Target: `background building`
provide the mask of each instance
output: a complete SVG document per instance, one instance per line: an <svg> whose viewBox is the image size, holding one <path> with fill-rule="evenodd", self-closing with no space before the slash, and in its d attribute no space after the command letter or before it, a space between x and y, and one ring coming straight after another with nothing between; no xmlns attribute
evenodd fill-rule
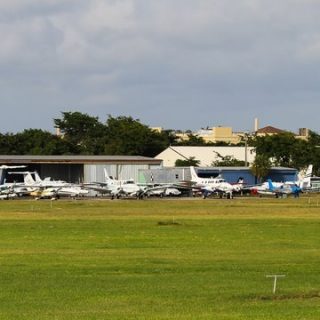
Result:
<svg viewBox="0 0 320 320"><path fill-rule="evenodd" d="M73 183L78 183L98 181L101 182L105 181L104 174L104 168L106 168L109 174L115 178L120 179L133 179L138 182L140 169L152 169L162 167L162 161L158 159L136 156L61 156L30 156L26 155L20 156L9 156L0 155L0 163L8 165L26 165L26 169L17 169L14 171L37 171L42 178L46 177L50 177L55 180L62 180ZM6 170L0 174L2 184L5 178L7 182L17 181L22 177L18 175L10 175Z"/></svg>
<svg viewBox="0 0 320 320"><path fill-rule="evenodd" d="M214 161L219 161L223 157L230 156L237 160L246 161L250 164L254 161L255 157L254 147L218 147L214 146L210 147L204 146L199 147L195 146L170 146L162 152L155 157L156 159L163 160L163 167L174 167L177 159L184 160L194 157L195 159L200 161L199 166L204 167L208 166L212 166Z"/></svg>
<svg viewBox="0 0 320 320"><path fill-rule="evenodd" d="M253 185L257 183L256 177L252 174L250 168L244 167L196 167L196 171L199 177L208 178L214 178L221 175L228 183L236 183L239 178L243 178L246 185ZM165 168L144 170L140 170L140 183L176 183L182 181L191 181L190 167L178 167L174 168ZM295 181L297 180L297 169L278 167L272 167L266 179L269 178L276 182Z"/></svg>
<svg viewBox="0 0 320 320"><path fill-rule="evenodd" d="M195 133L196 137L201 137L206 143L211 142L215 143L219 142L223 142L231 144L237 144L241 142L241 134L235 133L233 132L232 127L224 127L220 126L218 127L214 127L210 129L202 129Z"/></svg>

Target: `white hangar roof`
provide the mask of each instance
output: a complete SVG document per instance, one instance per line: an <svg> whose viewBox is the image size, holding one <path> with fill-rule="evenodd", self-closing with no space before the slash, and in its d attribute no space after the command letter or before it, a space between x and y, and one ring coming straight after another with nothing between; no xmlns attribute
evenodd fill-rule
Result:
<svg viewBox="0 0 320 320"><path fill-rule="evenodd" d="M220 155L223 157L227 156L231 156L238 160L245 161L245 154L247 153L247 160L249 164L253 162L255 158L255 153L253 147L247 147L247 151L245 147L233 147L225 146L227 147L207 146L170 146L162 152L155 157L156 159L163 160L163 167L174 167L177 159L185 160L191 157L193 157L200 162L199 166L203 167L207 167L212 166L212 162L222 159L218 156Z"/></svg>

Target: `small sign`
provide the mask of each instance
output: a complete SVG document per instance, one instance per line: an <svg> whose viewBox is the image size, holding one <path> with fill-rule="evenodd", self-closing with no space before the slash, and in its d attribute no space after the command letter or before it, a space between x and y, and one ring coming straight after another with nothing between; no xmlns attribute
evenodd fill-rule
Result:
<svg viewBox="0 0 320 320"><path fill-rule="evenodd" d="M277 281L278 278L283 278L286 276L284 275L266 275L267 278L274 278L273 289L273 294L275 294L276 293Z"/></svg>

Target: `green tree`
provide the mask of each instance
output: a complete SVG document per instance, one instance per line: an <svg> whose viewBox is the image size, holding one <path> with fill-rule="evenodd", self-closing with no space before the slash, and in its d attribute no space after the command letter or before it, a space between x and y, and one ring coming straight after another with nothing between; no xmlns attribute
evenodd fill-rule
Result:
<svg viewBox="0 0 320 320"><path fill-rule="evenodd" d="M45 155L58 155L70 153L74 153L73 146L66 141L64 141L59 137L50 133L50 132L37 129L28 129L16 135L16 141L20 154Z"/></svg>
<svg viewBox="0 0 320 320"><path fill-rule="evenodd" d="M16 155L52 155L73 154L74 152L73 146L67 142L56 136L47 131L44 131L40 129L28 129L14 135L10 134L0 136L0 150L1 154Z"/></svg>
<svg viewBox="0 0 320 320"><path fill-rule="evenodd" d="M177 159L175 162L175 166L178 167L187 167L191 166L198 167L200 163L200 160L196 160L195 157L190 157L187 159Z"/></svg>
<svg viewBox="0 0 320 320"><path fill-rule="evenodd" d="M305 160L305 167L309 164L313 164L313 174L319 176L320 176L320 135L310 130L309 135L308 142L307 146L303 149L303 156Z"/></svg>
<svg viewBox="0 0 320 320"><path fill-rule="evenodd" d="M134 119L130 117L121 116L116 118L109 115L106 124L106 135L104 138L104 153L115 155L130 155L155 156L169 146L172 138L168 132L158 132L151 129L147 126L140 123L139 119Z"/></svg>
<svg viewBox="0 0 320 320"><path fill-rule="evenodd" d="M175 142L174 145L179 146L205 146L207 145L203 138L192 134L193 133L189 133L188 135L188 139L183 141Z"/></svg>
<svg viewBox="0 0 320 320"><path fill-rule="evenodd" d="M218 160L212 162L212 166L223 167L230 167L245 166L245 161L239 160L233 157L234 156L229 156L227 155Z"/></svg>
<svg viewBox="0 0 320 320"><path fill-rule="evenodd" d="M76 153L87 154L102 154L104 150L103 145L104 137L106 133L106 129L104 125L99 121L98 117L94 117L78 112L62 112L62 119L54 119L55 127L60 129L63 139L72 144Z"/></svg>
<svg viewBox="0 0 320 320"><path fill-rule="evenodd" d="M268 156L261 154L257 154L254 161L251 166L250 168L255 177L261 182L265 178L266 178L271 168L272 163L271 162Z"/></svg>
<svg viewBox="0 0 320 320"><path fill-rule="evenodd" d="M8 133L4 134L0 134L0 154L5 155L18 155L19 153L16 143L16 135L15 135L11 133Z"/></svg>
<svg viewBox="0 0 320 320"><path fill-rule="evenodd" d="M311 154L314 154L314 146L308 141L297 139L292 133L286 132L275 135L270 136L256 137L250 142L255 148L257 155L263 155L266 157L270 158L275 166L293 167L299 169L299 170L309 164L312 158Z"/></svg>

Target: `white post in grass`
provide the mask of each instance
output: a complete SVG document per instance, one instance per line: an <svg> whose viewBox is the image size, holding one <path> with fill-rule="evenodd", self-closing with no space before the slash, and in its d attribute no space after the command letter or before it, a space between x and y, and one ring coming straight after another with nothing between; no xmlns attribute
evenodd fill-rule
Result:
<svg viewBox="0 0 320 320"><path fill-rule="evenodd" d="M283 278L286 276L284 275L266 275L267 278L274 278L273 289L273 294L277 293L276 292L277 280L277 278Z"/></svg>

